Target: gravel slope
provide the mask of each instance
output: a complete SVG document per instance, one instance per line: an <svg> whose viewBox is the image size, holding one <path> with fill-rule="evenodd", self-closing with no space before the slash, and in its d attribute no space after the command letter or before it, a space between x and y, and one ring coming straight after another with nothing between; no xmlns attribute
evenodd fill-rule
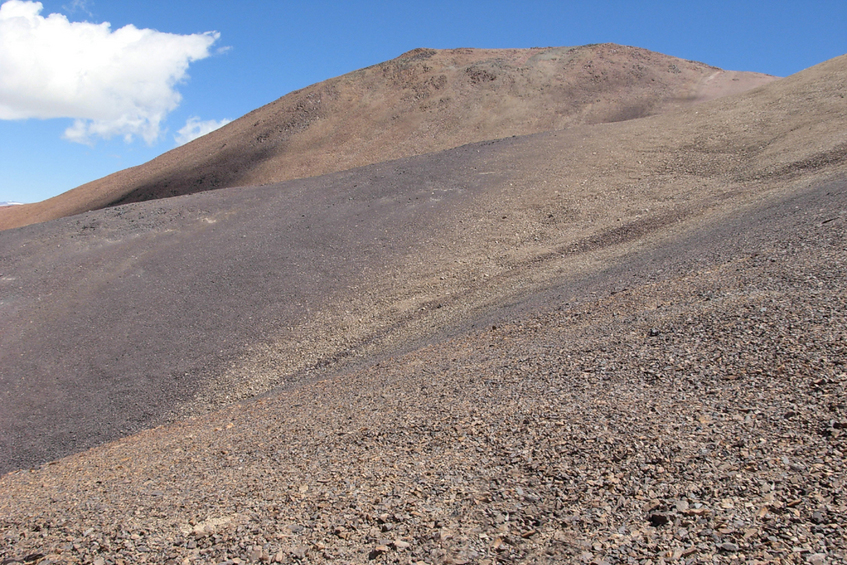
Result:
<svg viewBox="0 0 847 565"><path fill-rule="evenodd" d="M0 234L0 465L0 562L130 563L345 562L454 563L533 562L845 562L845 550L845 231L847 200L847 56L752 91L676 113L500 140L279 185L212 192L96 212Z"/></svg>
<svg viewBox="0 0 847 565"><path fill-rule="evenodd" d="M508 308L479 329L360 370L307 384L180 423L151 430L34 470L9 473L0 480L1 556L45 563L154 563L343 562L352 563L739 562L835 563L847 560L845 511L847 266L847 181L841 180L734 217L673 244L646 250L601 273L587 286L564 279L542 301Z"/></svg>
<svg viewBox="0 0 847 565"><path fill-rule="evenodd" d="M330 173L370 164L443 150L473 142L560 129L585 124L622 121L677 110L723 96L740 93L777 79L760 73L729 71L637 48L610 44L585 46L523 49L415 49L397 58L295 91L246 115L207 136L166 153L148 163L94 181L43 202L0 211L0 230L124 203L143 201L222 188L269 184Z"/></svg>
<svg viewBox="0 0 847 565"><path fill-rule="evenodd" d="M610 124L598 124L468 145L447 151L264 187L235 188L112 208L0 233L0 472L38 464L144 429L321 375L364 364L464 331L472 319L544 289L563 273L588 275L625 253L723 218L728 214L843 171L847 154L844 57L741 95L714 100L687 111Z"/></svg>

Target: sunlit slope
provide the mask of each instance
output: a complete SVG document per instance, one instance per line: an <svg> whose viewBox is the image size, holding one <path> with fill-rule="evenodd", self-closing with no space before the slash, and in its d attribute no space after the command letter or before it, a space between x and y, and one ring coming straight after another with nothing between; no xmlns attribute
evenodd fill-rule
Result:
<svg viewBox="0 0 847 565"><path fill-rule="evenodd" d="M226 187L267 184L339 171L359 166L456 147L467 143L565 128L576 125L621 121L674 110L724 95L740 92L773 81L774 77L756 73L732 72L632 47L604 44L573 48L414 50L393 60L326 81L289 94L196 141L169 152L148 163L100 179L46 201L17 209L0 211L0 229L48 220L120 203L148 200Z"/></svg>

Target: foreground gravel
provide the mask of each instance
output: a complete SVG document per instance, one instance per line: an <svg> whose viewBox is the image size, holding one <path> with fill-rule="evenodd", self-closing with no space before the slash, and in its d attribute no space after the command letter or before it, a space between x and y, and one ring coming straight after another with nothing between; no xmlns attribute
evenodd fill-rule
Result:
<svg viewBox="0 0 847 565"><path fill-rule="evenodd" d="M0 563L439 563L847 563L847 509L845 452L847 448L847 257L842 184L840 206L804 211L789 229L765 235L733 255L703 261L698 267L608 292L602 287L585 298L563 296L502 321L357 371L302 385L201 417L148 431L32 470L14 472L0 478Z"/></svg>

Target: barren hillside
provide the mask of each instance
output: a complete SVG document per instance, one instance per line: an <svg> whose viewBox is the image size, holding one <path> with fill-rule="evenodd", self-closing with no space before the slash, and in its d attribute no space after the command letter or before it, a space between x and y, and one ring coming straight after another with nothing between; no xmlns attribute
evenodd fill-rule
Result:
<svg viewBox="0 0 847 565"><path fill-rule="evenodd" d="M117 204L149 200L225 187L267 184L344 170L363 165L442 150L472 142L560 129L580 124L620 121L678 109L720 96L740 92L770 82L775 77L754 73L724 71L710 66L631 47L605 44L581 47L493 50L461 49L449 50L417 49L390 61L293 92L186 146L175 149L146 164L99 179L44 202L0 212L0 229L53 219Z"/></svg>
<svg viewBox="0 0 847 565"><path fill-rule="evenodd" d="M249 562L446 563L846 562L847 382L847 100L847 55L755 89L671 112L625 121L592 120L563 129L487 141L303 179L132 203L0 233L0 448L6 474L0 478L0 559L44 563L244 563Z"/></svg>

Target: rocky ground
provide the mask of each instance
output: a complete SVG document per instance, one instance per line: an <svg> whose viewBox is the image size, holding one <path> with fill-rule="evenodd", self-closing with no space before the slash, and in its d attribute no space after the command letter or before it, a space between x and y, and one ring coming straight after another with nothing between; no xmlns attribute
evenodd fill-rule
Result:
<svg viewBox="0 0 847 565"><path fill-rule="evenodd" d="M13 472L0 478L0 562L5 563L493 563L847 563L845 456L847 449L847 242L845 235L847 193L843 181L740 215L720 228L704 229L673 245L646 250L602 273L583 291L566 277L544 294L499 314L475 330L346 374L331 375L203 416L139 434L35 469Z"/></svg>
<svg viewBox="0 0 847 565"><path fill-rule="evenodd" d="M847 563L845 504L847 222L847 58L841 57L742 95L715 100L677 113L508 138L277 185L222 190L124 206L0 232L0 472L0 539L0 564L21 563L490 563Z"/></svg>
<svg viewBox="0 0 847 565"><path fill-rule="evenodd" d="M581 124L616 122L669 112L771 83L776 77L750 72L726 71L704 64L614 43L584 46L522 49L415 49L397 58L292 92L246 115L212 134L173 150L148 163L99 179L40 203L0 210L0 230L42 222L112 205L172 197L225 187L263 185L335 172L414 155L421 155L480 141L568 128Z"/></svg>

